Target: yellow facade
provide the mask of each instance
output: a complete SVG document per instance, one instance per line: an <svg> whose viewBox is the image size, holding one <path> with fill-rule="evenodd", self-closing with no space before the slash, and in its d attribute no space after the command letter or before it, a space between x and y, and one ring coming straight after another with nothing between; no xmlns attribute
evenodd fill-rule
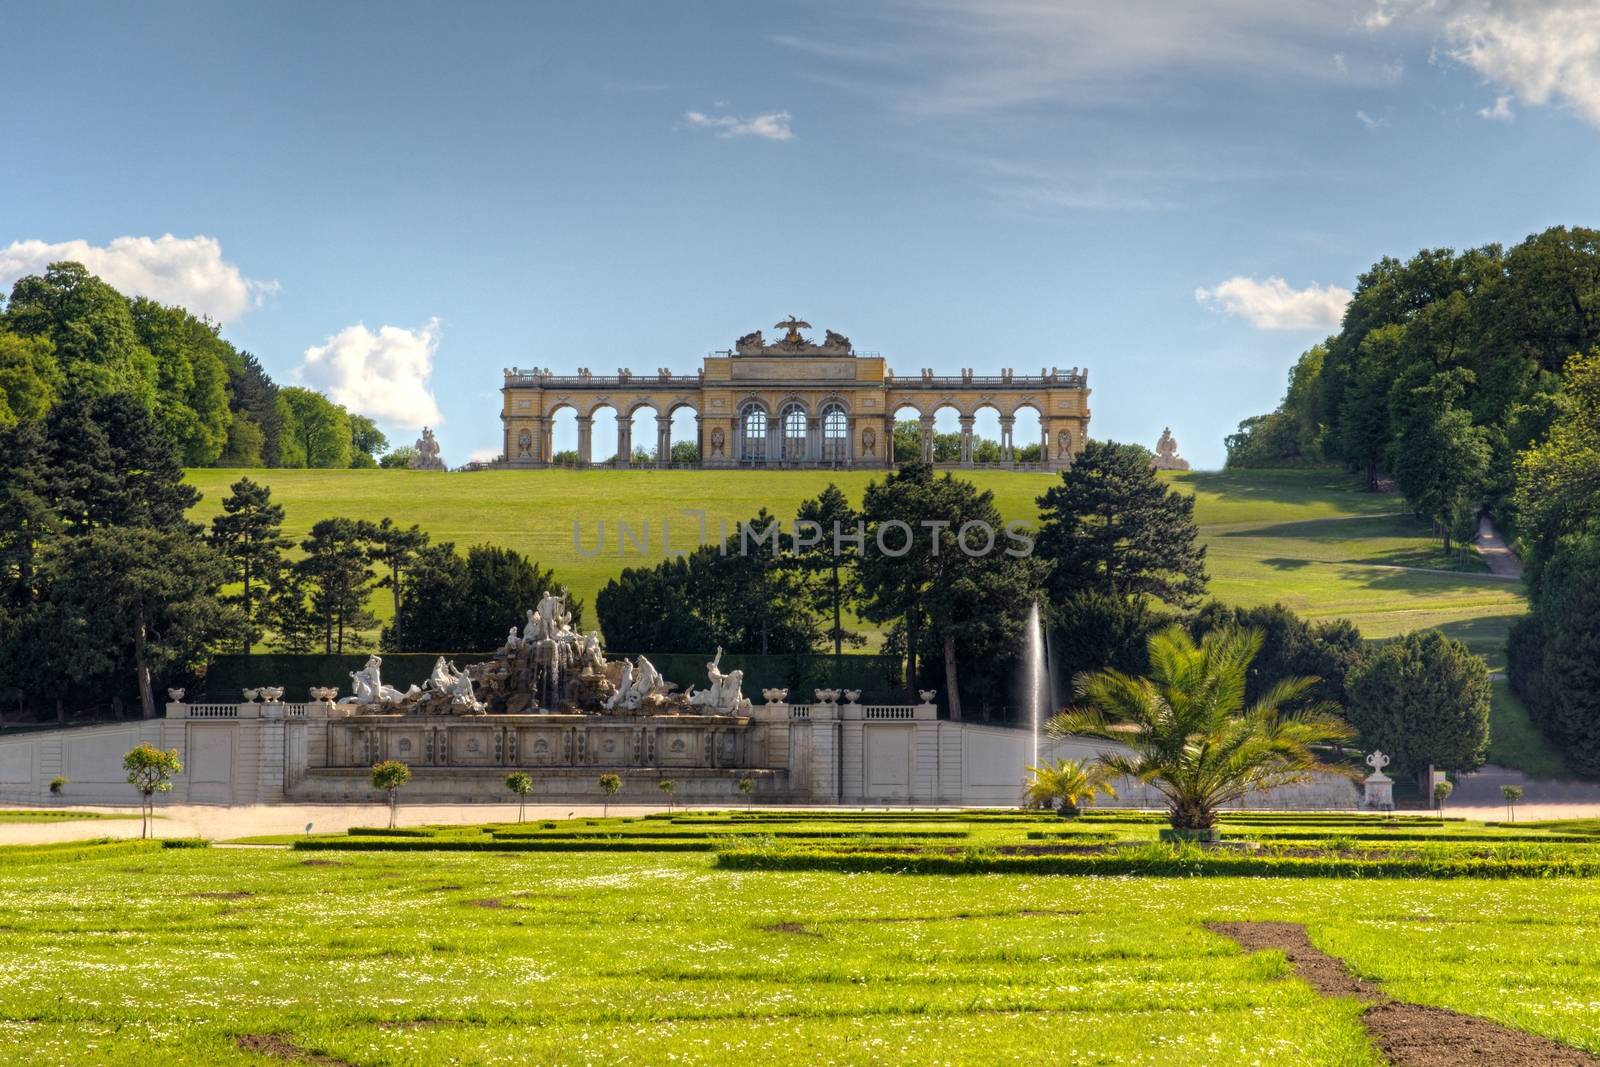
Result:
<svg viewBox="0 0 1600 1067"><path fill-rule="evenodd" d="M610 407L617 415L616 463L625 466L640 443L632 440L632 418L641 407L655 412L654 466L670 465L672 415L685 406L695 411L700 467L804 467L881 468L892 466L894 414L908 408L918 412L924 458L932 462L935 413L948 407L957 413L961 434L961 466L973 465L973 423L980 409L993 409L1000 418L1002 464L1015 466L1014 453L1031 442L1011 440L1016 413L1029 407L1038 414L1041 431L1041 468L1064 468L1083 447L1090 419L1086 370L1046 368L1036 377L1005 370L998 376L939 376L926 369L909 378L892 373L881 356L856 352L847 339L829 330L825 342L815 344L799 332L809 324L791 319L777 326L788 330L783 339L767 344L759 331L741 338L734 349L709 355L694 377L679 377L664 369L649 377L621 370L615 377L598 377L583 369L571 376L540 370L508 369L502 386L505 462L514 468L550 465L554 419L565 408L577 414L579 464L593 462L592 420L596 411Z"/></svg>

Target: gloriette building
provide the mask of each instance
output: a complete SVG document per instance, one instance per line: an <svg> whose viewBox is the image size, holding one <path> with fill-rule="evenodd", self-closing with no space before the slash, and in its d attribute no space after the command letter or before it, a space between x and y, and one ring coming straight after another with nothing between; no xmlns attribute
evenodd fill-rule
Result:
<svg viewBox="0 0 1600 1067"><path fill-rule="evenodd" d="M553 421L564 408L576 413L579 465L594 462L593 416L608 407L617 415L616 464L625 467L638 447L652 453L654 467L670 466L672 416L683 407L695 411L699 465L707 468L770 467L886 468L893 465L895 414L909 407L918 415L924 459L933 460L935 414L948 407L957 413L961 435L960 466L974 466L974 422L981 409L992 409L999 417L1001 465L1016 466L1016 452L1029 443L1013 440L1017 412L1031 408L1039 417L1042 468L1063 469L1084 446L1090 419L1086 369L1042 368L1038 377L1003 369L998 376L978 376L969 368L954 376L940 376L925 368L912 378L895 374L877 353L855 351L848 338L829 329L820 343L801 333L811 325L791 317L775 327L785 333L770 344L759 330L739 338L733 349L710 353L692 378L661 367L649 376L621 367L615 376L599 376L582 367L573 375L558 375L547 369L509 369L504 372L502 417L506 463L514 468L551 466ZM655 412L655 446L632 440L633 418L641 407Z"/></svg>

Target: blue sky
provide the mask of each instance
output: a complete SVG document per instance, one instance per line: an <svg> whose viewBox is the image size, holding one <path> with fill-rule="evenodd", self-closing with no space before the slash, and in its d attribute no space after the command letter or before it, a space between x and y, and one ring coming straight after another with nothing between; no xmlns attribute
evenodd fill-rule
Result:
<svg viewBox="0 0 1600 1067"><path fill-rule="evenodd" d="M1292 359L1330 330L1354 276L1381 255L1516 240L1552 224L1600 225L1600 4L1593 0L1509 4L1433 2L1028 3L999 0L921 4L38 5L1 2L0 283L61 256L83 258L119 286L209 311L282 382L322 386L409 441L420 421L434 422L450 462L496 447L499 374L506 365L693 370L703 354L792 313L884 353L900 371L1089 366L1095 436L1152 443L1167 424L1198 466L1221 465L1223 435L1279 398Z"/></svg>

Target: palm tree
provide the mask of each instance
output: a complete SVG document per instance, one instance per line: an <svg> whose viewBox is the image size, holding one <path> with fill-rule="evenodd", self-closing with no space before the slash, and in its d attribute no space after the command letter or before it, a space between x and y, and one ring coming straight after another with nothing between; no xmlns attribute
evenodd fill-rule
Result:
<svg viewBox="0 0 1600 1067"><path fill-rule="evenodd" d="M1253 704L1245 706L1246 674L1263 641L1259 631L1228 629L1212 631L1198 647L1183 628L1175 624L1149 638L1150 676L1136 678L1111 669L1081 674L1073 682L1079 705L1051 719L1045 728L1052 737L1088 736L1116 742L1123 748L1102 754L1099 761L1111 772L1151 784L1167 799L1172 829L1193 836L1207 836L1214 827L1218 810L1252 792L1304 781L1315 772L1343 772L1320 761L1310 746L1349 739L1354 733L1337 715L1338 706L1321 700L1291 711L1283 710L1317 683L1315 678L1281 679Z"/></svg>
<svg viewBox="0 0 1600 1067"><path fill-rule="evenodd" d="M1085 764L1072 759L1062 759L1052 764L1047 762L1041 766L1027 768L1031 775L1023 797L1027 807L1050 808L1058 806L1062 815L1075 815L1081 804L1093 803L1098 792L1115 799L1116 794L1111 782L1113 774L1105 764L1097 762Z"/></svg>

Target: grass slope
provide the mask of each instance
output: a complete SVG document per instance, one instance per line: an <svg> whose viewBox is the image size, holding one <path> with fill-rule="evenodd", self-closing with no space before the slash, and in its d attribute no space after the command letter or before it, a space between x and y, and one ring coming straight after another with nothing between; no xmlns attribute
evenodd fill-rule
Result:
<svg viewBox="0 0 1600 1067"><path fill-rule="evenodd" d="M623 568L661 559L665 526L675 550L699 543L699 518L688 509L703 509L712 541L723 521L731 526L764 508L790 522L799 503L834 481L856 502L879 472L562 470L449 473L399 471L199 469L187 477L204 495L193 516L209 522L231 482L244 474L272 487L274 499L286 508L286 532L301 538L318 519L336 515L420 524L436 541L514 547L555 570L591 607L597 590ZM1207 545L1212 594L1227 602L1250 605L1280 601L1310 617L1349 617L1370 638L1386 637L1438 625L1497 662L1508 624L1526 609L1520 585L1493 578L1480 570L1454 571L1455 561L1440 554L1427 527L1405 512L1399 498L1362 493L1342 473L1322 471L1248 472L1176 474L1174 485L1196 495L1196 516ZM960 475L993 492L1006 519L1036 520L1035 500L1057 477L1048 474L974 470ZM649 554L619 552L618 523L649 532ZM388 611L388 597L380 594L372 603L381 616ZM602 552L595 553L601 523L606 533Z"/></svg>
<svg viewBox="0 0 1600 1067"><path fill-rule="evenodd" d="M1445 1006L1600 1051L1600 880L1482 881L1078 877L726 871L698 853L313 853L252 849L158 850L133 844L61 858L0 853L0 1028L8 1062L121 1065L274 1062L239 1048L272 1037L279 1061L302 1052L356 1065L482 1063L1038 1064L1286 1063L1354 1067L1383 1062L1364 1037L1354 1001L1321 997L1293 978L1279 954L1248 955L1201 925L1210 919L1306 922L1313 942L1404 999Z"/></svg>

